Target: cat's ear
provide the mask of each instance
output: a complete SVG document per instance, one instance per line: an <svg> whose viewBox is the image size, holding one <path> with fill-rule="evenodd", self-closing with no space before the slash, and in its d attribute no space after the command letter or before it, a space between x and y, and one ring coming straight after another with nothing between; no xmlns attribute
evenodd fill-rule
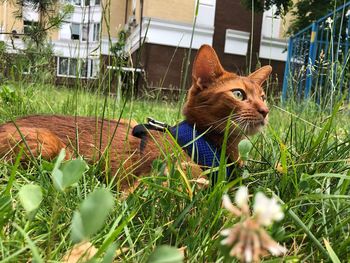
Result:
<svg viewBox="0 0 350 263"><path fill-rule="evenodd" d="M268 78L272 71L272 67L270 65L266 65L257 70L249 75L248 77L256 83L261 86Z"/></svg>
<svg viewBox="0 0 350 263"><path fill-rule="evenodd" d="M193 85L197 86L198 88L203 89L207 87L224 73L224 70L214 49L208 45L202 45L199 49L193 64L192 75L193 81Z"/></svg>

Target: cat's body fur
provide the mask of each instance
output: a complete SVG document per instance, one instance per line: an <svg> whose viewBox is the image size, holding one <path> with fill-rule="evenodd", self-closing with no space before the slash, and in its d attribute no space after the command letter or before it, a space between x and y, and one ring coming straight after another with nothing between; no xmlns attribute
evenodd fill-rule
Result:
<svg viewBox="0 0 350 263"><path fill-rule="evenodd" d="M13 156L17 153L22 140L22 135L26 140L26 148L30 147L31 153L27 150L27 154L33 154L35 158L40 155L45 159L52 159L56 157L62 148L66 148L68 158L74 157L77 153L93 163L97 162L101 156L108 156L108 162L113 174L123 176L131 174L139 176L150 172L152 161L162 156L162 148L167 147L174 142L163 132L151 131L145 149L140 149L141 139L130 134L135 124L123 119L119 124L113 120L104 120L88 117L35 115L16 119L16 126L11 122L0 125L0 156ZM211 47L204 45L199 51L195 60L192 73L193 82L184 109L184 114L188 123L194 124L199 131L209 130L205 136L207 140L220 149L227 120L231 122L230 132L228 140L227 154L232 161L238 161L237 145L244 135L256 133L266 122L268 110L263 98L264 94L261 86L271 72L271 66L266 66L247 77L241 77L235 74L227 72L223 69L214 51ZM108 154L104 155L109 144ZM22 134L17 131L18 126ZM116 132L113 138L113 133L116 128Z"/></svg>
<svg viewBox="0 0 350 263"><path fill-rule="evenodd" d="M66 160L79 155L91 163L95 163L99 161L101 157L105 160L107 158L108 166L111 170L111 174L117 174L122 177L129 175L139 176L150 172L152 161L160 157L160 151L156 150L162 143L166 139L167 135L161 132L155 131L150 131L154 140L150 138L142 152L140 148L141 139L131 134L134 124L124 120L118 122L114 120L104 120L91 117L80 117L53 115L34 115L17 119L16 124L19 128L22 134L20 135L12 122L7 123L0 126L0 156L15 155L19 152L19 146L24 148L27 156L34 155L34 157L40 156L47 160L51 160L57 157L62 148L66 148ZM125 185L124 188L133 182L133 177L121 178ZM27 145L18 144L24 136ZM106 167L106 161L102 161L102 167ZM104 152L109 145L108 153ZM27 146L31 149L31 153L27 150ZM112 136L116 128L115 137ZM101 126L103 136L100 136L101 132Z"/></svg>

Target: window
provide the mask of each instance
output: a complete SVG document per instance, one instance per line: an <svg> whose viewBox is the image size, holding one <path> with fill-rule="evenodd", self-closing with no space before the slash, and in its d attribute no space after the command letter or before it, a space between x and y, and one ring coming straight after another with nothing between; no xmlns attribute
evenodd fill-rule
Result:
<svg viewBox="0 0 350 263"><path fill-rule="evenodd" d="M281 38L281 23L282 21L280 16L276 16L275 14L277 9L276 10L276 6L272 6L272 8L264 12L263 22L262 27L262 34L264 37L271 38L277 38L275 39Z"/></svg>
<svg viewBox="0 0 350 263"><path fill-rule="evenodd" d="M100 23L83 24L73 23L71 25L71 38L72 40L89 41L99 41L100 37Z"/></svg>
<svg viewBox="0 0 350 263"><path fill-rule="evenodd" d="M74 40L80 40L80 24L74 23L72 23L71 26L71 39Z"/></svg>
<svg viewBox="0 0 350 263"><path fill-rule="evenodd" d="M66 0L66 3L76 5L81 6L82 2L81 4L81 0Z"/></svg>
<svg viewBox="0 0 350 263"><path fill-rule="evenodd" d="M68 75L68 67L69 59L67 58L59 58L59 62L58 73L60 75Z"/></svg>
<svg viewBox="0 0 350 263"><path fill-rule="evenodd" d="M71 77L90 78L94 78L97 76L99 68L99 60L88 59L88 60L73 58L62 57L58 57L57 66L58 64L57 74L58 76Z"/></svg>
<svg viewBox="0 0 350 263"><path fill-rule="evenodd" d="M89 34L88 33L89 28L88 24L82 24L82 39L80 40L85 41L89 40L88 39Z"/></svg>
<svg viewBox="0 0 350 263"><path fill-rule="evenodd" d="M85 6L90 6L88 5L95 6L100 5L100 2L102 1L98 0L85 0Z"/></svg>
<svg viewBox="0 0 350 263"><path fill-rule="evenodd" d="M98 76L100 67L99 66L100 61L99 59L91 60L93 59L89 60L90 64L89 69L89 73L91 78L97 78Z"/></svg>
<svg viewBox="0 0 350 263"><path fill-rule="evenodd" d="M80 75L82 78L86 78L87 77L88 69L88 62L87 64L85 60L82 60L80 66ZM87 60L90 61L92 60Z"/></svg>
<svg viewBox="0 0 350 263"><path fill-rule="evenodd" d="M78 6L93 6L100 5L101 1L99 0L66 0L66 3L72 4Z"/></svg>
<svg viewBox="0 0 350 263"><path fill-rule="evenodd" d="M24 34L28 34L32 31L33 27L34 27L38 26L38 22L25 20L23 22L23 32Z"/></svg>
<svg viewBox="0 0 350 263"><path fill-rule="evenodd" d="M68 75L71 76L75 76L79 75L79 72L77 71L78 65L78 60L75 58L70 58L69 61L69 71Z"/></svg>
<svg viewBox="0 0 350 263"><path fill-rule="evenodd" d="M100 23L96 23L94 24L93 25L93 37L92 41L99 41L100 37Z"/></svg>

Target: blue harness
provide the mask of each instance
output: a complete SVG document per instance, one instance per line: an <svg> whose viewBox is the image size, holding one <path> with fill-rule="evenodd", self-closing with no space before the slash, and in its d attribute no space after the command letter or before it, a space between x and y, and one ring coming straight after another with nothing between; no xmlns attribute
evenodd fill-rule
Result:
<svg viewBox="0 0 350 263"><path fill-rule="evenodd" d="M169 128L170 133L171 133L178 143L196 163L202 166L209 167L207 169L218 168L220 164L220 159L221 149L219 149L214 146L205 139L203 135L204 133L200 134L195 128L194 126L190 124L184 121L173 127ZM229 179L233 172L233 168L229 167L226 167L226 178ZM216 181L218 173L218 170L211 172L213 176L213 181Z"/></svg>
<svg viewBox="0 0 350 263"><path fill-rule="evenodd" d="M134 136L141 138L140 149L141 153L143 151L147 142L148 134L147 130L151 129L165 132L167 128L177 142L196 163L209 169L218 168L220 164L220 159L221 149L217 148L205 139L203 135L196 130L194 126L185 121L184 121L173 127L171 127L165 123L159 122L151 118L148 118L148 124L142 124L135 126L132 132ZM226 175L225 177L228 181L232 175L234 171L234 166L226 167ZM212 177L212 181L214 184L217 180L218 174L218 170L211 172Z"/></svg>

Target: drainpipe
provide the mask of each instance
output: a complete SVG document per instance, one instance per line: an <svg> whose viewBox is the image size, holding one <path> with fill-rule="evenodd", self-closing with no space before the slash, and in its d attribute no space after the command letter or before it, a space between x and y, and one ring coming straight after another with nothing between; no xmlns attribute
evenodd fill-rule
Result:
<svg viewBox="0 0 350 263"><path fill-rule="evenodd" d="M143 19L143 10L144 0L140 0L140 26L139 41L139 49L141 49L142 41L141 42L142 38L142 31L143 27L142 29Z"/></svg>
<svg viewBox="0 0 350 263"><path fill-rule="evenodd" d="M143 26L142 28L143 20L143 14L144 0L140 0L140 24L139 41L139 47L136 60L136 69L141 69L141 62L140 64L142 53L142 32ZM135 85L135 91L136 97L138 94L140 77L140 74L138 74L136 78Z"/></svg>
<svg viewBox="0 0 350 263"><path fill-rule="evenodd" d="M129 0L124 1L126 2L125 9L125 16L124 23L127 24L128 20L128 4Z"/></svg>
<svg viewBox="0 0 350 263"><path fill-rule="evenodd" d="M7 29L7 1L5 1L4 4L3 16L4 20L3 28L3 32L8 32ZM5 35L1 35L3 39L4 41L5 39Z"/></svg>
<svg viewBox="0 0 350 263"><path fill-rule="evenodd" d="M92 27L92 34L90 34L91 29L90 25L91 21L91 0L88 7L88 13L87 30L87 35L86 52L85 64L86 78L85 76L86 80L87 80L89 76L89 72L88 68L89 62L89 56L90 50L89 52L90 44L90 37L94 35L94 24Z"/></svg>

